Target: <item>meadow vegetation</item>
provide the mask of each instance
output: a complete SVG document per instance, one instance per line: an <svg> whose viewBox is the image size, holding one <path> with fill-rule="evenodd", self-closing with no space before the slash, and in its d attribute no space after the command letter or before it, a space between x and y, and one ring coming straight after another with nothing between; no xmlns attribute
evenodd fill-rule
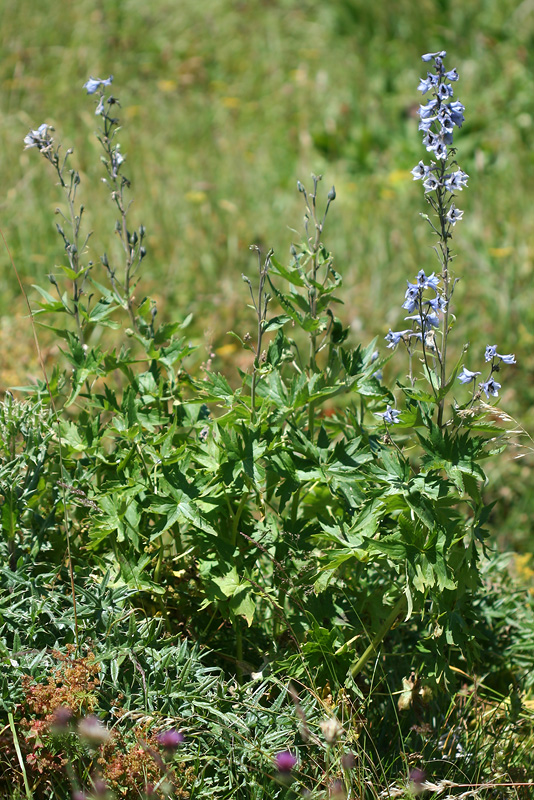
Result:
<svg viewBox="0 0 534 800"><path fill-rule="evenodd" d="M68 6L5 1L0 14L5 57L0 66L4 252L0 308L4 352L0 420L0 745L1 796L17 798L387 798L529 798L532 793L534 581L529 482L532 457L532 228L528 211L534 190L531 98L534 13L530 4L436 2L383 4L293 2L179 4L112 0Z"/></svg>

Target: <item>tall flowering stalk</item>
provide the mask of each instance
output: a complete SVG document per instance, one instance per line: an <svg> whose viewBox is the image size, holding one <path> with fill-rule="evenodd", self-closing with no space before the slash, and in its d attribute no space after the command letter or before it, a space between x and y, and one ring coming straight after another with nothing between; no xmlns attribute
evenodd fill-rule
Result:
<svg viewBox="0 0 534 800"><path fill-rule="evenodd" d="M386 337L390 348L402 341L406 344L411 357L419 342L422 349L424 363L438 406L438 425L443 425L444 397L441 390L447 383L446 363L447 339L450 328L450 303L455 284L450 272L450 264L453 256L450 247L453 228L463 215L454 202L457 193L467 185L468 175L459 168L455 159L456 149L452 146L455 126L460 128L464 121L464 107L461 102L452 100L453 94L452 84L458 80L457 69L446 70L444 65L445 51L422 55L422 61L432 63L433 71L420 81L418 89L425 95L430 92L432 96L419 110L419 130L424 132L423 143L431 158L430 165L421 160L411 172L415 180L422 180L426 199L434 213L433 217L423 215L438 238L436 250L441 269L439 277L434 273L427 276L424 270L420 270L413 284L409 282L403 307L410 314L404 319L411 322L411 327L400 331L390 331ZM442 332L440 341L436 336L437 331ZM410 378L413 380L410 366Z"/></svg>

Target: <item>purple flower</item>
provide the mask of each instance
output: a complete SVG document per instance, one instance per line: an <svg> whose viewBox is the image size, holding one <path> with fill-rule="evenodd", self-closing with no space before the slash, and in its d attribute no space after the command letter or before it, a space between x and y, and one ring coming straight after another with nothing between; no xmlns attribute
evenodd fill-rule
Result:
<svg viewBox="0 0 534 800"><path fill-rule="evenodd" d="M343 754L341 761L343 769L348 771L353 769L356 764L356 758L353 752L350 751Z"/></svg>
<svg viewBox="0 0 534 800"><path fill-rule="evenodd" d="M511 364L515 364L516 362L515 355L511 354L507 355L502 355L497 353L498 357L504 362L502 363Z"/></svg>
<svg viewBox="0 0 534 800"><path fill-rule="evenodd" d="M465 368L464 366L461 373L458 376L458 380L463 384L469 383L474 380L476 376L482 374L478 371L473 372Z"/></svg>
<svg viewBox="0 0 534 800"><path fill-rule="evenodd" d="M114 78L111 74L108 79L94 79L91 76L83 86L87 90L87 94L94 94L98 90L100 86L109 86L112 82Z"/></svg>
<svg viewBox="0 0 534 800"><path fill-rule="evenodd" d="M297 758L289 751L283 751L276 754L275 759L275 765L277 769L281 773L290 773L292 769L296 766L297 762Z"/></svg>
<svg viewBox="0 0 534 800"><path fill-rule="evenodd" d="M480 383L479 386L486 395L486 397L493 396L498 397L498 391L502 385L495 381L493 377L489 377L488 381Z"/></svg>
<svg viewBox="0 0 534 800"><path fill-rule="evenodd" d="M385 424L397 424L401 421L398 418L401 413L399 410L394 409L388 404L386 412L379 414L383 419Z"/></svg>
<svg viewBox="0 0 534 800"><path fill-rule="evenodd" d="M425 782L427 778L425 771L418 768L414 768L410 770L409 777L410 782L417 784L421 784Z"/></svg>
<svg viewBox="0 0 534 800"><path fill-rule="evenodd" d="M176 729L172 728L157 734L157 741L165 750L172 751L176 749L183 743L185 738L182 732Z"/></svg>
<svg viewBox="0 0 534 800"><path fill-rule="evenodd" d="M104 744L109 738L110 732L95 715L90 715L78 721L78 732L81 737L94 747Z"/></svg>
<svg viewBox="0 0 534 800"><path fill-rule="evenodd" d="M444 76L447 80L452 81L457 81L459 78L458 73L456 68L453 68L453 69L447 72L445 72Z"/></svg>

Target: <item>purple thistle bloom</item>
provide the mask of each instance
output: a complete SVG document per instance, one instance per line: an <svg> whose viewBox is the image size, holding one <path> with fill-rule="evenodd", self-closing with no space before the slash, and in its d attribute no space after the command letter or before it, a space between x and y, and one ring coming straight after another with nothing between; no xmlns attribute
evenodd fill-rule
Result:
<svg viewBox="0 0 534 800"><path fill-rule="evenodd" d="M458 376L458 380L463 384L469 383L474 380L476 376L482 374L478 371L471 371L465 368L464 366L461 373Z"/></svg>
<svg viewBox="0 0 534 800"><path fill-rule="evenodd" d="M289 751L283 751L276 754L275 759L275 763L277 770L281 773L290 773L292 769L296 766L297 762L297 758Z"/></svg>
<svg viewBox="0 0 534 800"><path fill-rule="evenodd" d="M176 729L172 728L158 734L157 739L158 743L167 751L174 751L179 745L183 743L185 738L182 732Z"/></svg>
<svg viewBox="0 0 534 800"><path fill-rule="evenodd" d="M480 383L479 386L486 395L486 397L493 396L498 397L498 391L502 385L495 381L493 377L489 377L488 381Z"/></svg>

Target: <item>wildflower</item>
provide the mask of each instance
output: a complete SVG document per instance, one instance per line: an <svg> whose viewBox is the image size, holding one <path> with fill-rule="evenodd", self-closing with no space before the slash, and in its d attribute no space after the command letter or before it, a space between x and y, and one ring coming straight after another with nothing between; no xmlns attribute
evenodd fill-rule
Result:
<svg viewBox="0 0 534 800"><path fill-rule="evenodd" d="M425 188L425 192L434 191L440 186L440 182L434 175L430 174L423 182L423 187Z"/></svg>
<svg viewBox="0 0 534 800"><path fill-rule="evenodd" d="M410 769L409 778L410 788L413 794L418 795L425 791L424 785L427 779L425 771L421 769L417 768Z"/></svg>
<svg viewBox="0 0 534 800"><path fill-rule="evenodd" d="M485 361L488 362L492 360L497 354L497 345L493 345L493 346L488 345L487 347L486 345L485 356Z"/></svg>
<svg viewBox="0 0 534 800"><path fill-rule="evenodd" d="M455 125L460 128L465 120L463 113L465 110L465 106L459 101L455 101L448 104L448 109L452 119Z"/></svg>
<svg viewBox="0 0 534 800"><path fill-rule="evenodd" d="M111 74L108 79L94 79L91 76L83 86L87 90L87 94L94 94L98 90L100 86L109 86L112 82L114 78Z"/></svg>
<svg viewBox="0 0 534 800"><path fill-rule="evenodd" d="M386 424L397 424L401 421L397 418L400 416L401 412L393 408L388 404L386 412L380 413L379 416L381 416Z"/></svg>
<svg viewBox="0 0 534 800"><path fill-rule="evenodd" d="M348 752L344 753L341 760L343 770L349 771L355 767L356 762L356 758L353 752Z"/></svg>
<svg viewBox="0 0 534 800"><path fill-rule="evenodd" d="M427 79L420 78L420 83L417 89L422 92L423 95L427 93L430 89L438 84L438 77L430 73L427 73Z"/></svg>
<svg viewBox="0 0 534 800"><path fill-rule="evenodd" d="M488 345L485 352L485 361L488 362L492 360L495 357L499 358L503 363L508 364L515 364L516 362L515 355L513 354L502 355L497 352L497 345L492 346Z"/></svg>
<svg viewBox="0 0 534 800"><path fill-rule="evenodd" d="M402 331L394 332L390 329L386 337L385 338L388 343L388 348L392 348L398 344L402 340L404 336L411 333L411 329L407 329Z"/></svg>
<svg viewBox="0 0 534 800"><path fill-rule="evenodd" d="M418 180L426 177L429 173L430 168L423 163L421 160L418 165L411 170L411 174L414 176L412 180Z"/></svg>
<svg viewBox="0 0 534 800"><path fill-rule="evenodd" d="M429 276L426 276L426 273L421 269L417 276L418 285L424 289L428 288L432 288L436 290L439 285L439 279L434 272Z"/></svg>
<svg viewBox="0 0 534 800"><path fill-rule="evenodd" d="M449 192L462 191L464 186L467 186L468 175L460 169L455 172L445 177L445 186Z"/></svg>
<svg viewBox="0 0 534 800"><path fill-rule="evenodd" d="M106 742L109 738L110 734L108 730L95 715L90 715L81 719L78 724L78 733L83 738L91 745L96 747Z"/></svg>
<svg viewBox="0 0 534 800"><path fill-rule="evenodd" d="M453 227L456 223L456 222L462 219L464 212L456 208L454 204L452 204L447 213L446 218Z"/></svg>
<svg viewBox="0 0 534 800"><path fill-rule="evenodd" d="M157 741L166 751L172 751L178 748L178 746L184 742L185 738L182 732L176 729L172 728L157 735Z"/></svg>
<svg viewBox="0 0 534 800"><path fill-rule="evenodd" d="M331 744L335 743L344 730L338 720L334 717L330 717L329 719L321 721L320 727L327 743Z"/></svg>
<svg viewBox="0 0 534 800"><path fill-rule="evenodd" d="M36 146L40 151L50 146L54 140L49 136L48 131L53 129L45 123L42 123L37 130L31 130L29 134L24 138L25 150Z"/></svg>
<svg viewBox="0 0 534 800"><path fill-rule="evenodd" d="M297 758L289 751L283 751L276 754L275 759L275 765L278 771L281 773L289 774L294 767L296 766L297 762Z"/></svg>
<svg viewBox="0 0 534 800"><path fill-rule="evenodd" d="M463 384L469 383L474 380L476 376L482 374L478 371L471 371L463 367L461 372L458 376L458 380Z"/></svg>
<svg viewBox="0 0 534 800"><path fill-rule="evenodd" d="M502 385L495 381L493 377L490 377L487 381L479 384L480 389L486 394L486 397L493 396L498 397L498 391Z"/></svg>
<svg viewBox="0 0 534 800"><path fill-rule="evenodd" d="M429 53L425 54L421 57L424 62L427 62L433 59L439 58L441 59L446 57L446 51L438 51L434 53Z"/></svg>

